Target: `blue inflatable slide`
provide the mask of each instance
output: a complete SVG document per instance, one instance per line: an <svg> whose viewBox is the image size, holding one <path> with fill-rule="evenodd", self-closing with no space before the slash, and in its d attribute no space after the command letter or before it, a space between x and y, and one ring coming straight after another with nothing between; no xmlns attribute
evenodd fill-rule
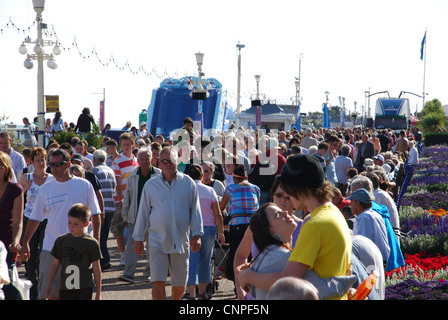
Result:
<svg viewBox="0 0 448 320"><path fill-rule="evenodd" d="M227 102L226 94L223 92L221 83L215 79L209 77L207 80L211 86L209 90L209 97L204 100L194 100L190 95L191 91L188 87L188 80L197 83L198 79L195 77L184 77L180 79L173 79L169 78L162 81L159 88L153 90L150 104L147 113L147 126L153 136L160 134L167 138L179 128L183 126L183 121L186 117L190 117L195 121L202 122L202 129L203 133L215 133L227 130L232 116L233 110ZM200 110L202 113L202 117L198 116Z"/></svg>

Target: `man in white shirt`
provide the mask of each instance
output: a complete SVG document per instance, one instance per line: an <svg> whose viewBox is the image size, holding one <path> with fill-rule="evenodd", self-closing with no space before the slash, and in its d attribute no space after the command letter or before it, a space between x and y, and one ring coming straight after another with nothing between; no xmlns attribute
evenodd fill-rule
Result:
<svg viewBox="0 0 448 320"><path fill-rule="evenodd" d="M419 154L417 149L415 146L415 141L411 140L410 142L409 140L409 158L407 164L414 165L419 164Z"/></svg>
<svg viewBox="0 0 448 320"><path fill-rule="evenodd" d="M135 225L133 236L135 240L134 251L141 256L144 250L143 241L147 231L148 233L148 251L150 262L152 289L152 296L154 300L166 300L165 286L167 279L168 268L170 272L170 279L172 286L172 300L179 300L185 291L187 282L190 246L193 253L201 248L201 237L203 233L203 225L197 186L190 177L177 171L178 159L177 150L167 147L160 152L159 162L162 173L147 181L143 188Z"/></svg>
<svg viewBox="0 0 448 320"><path fill-rule="evenodd" d="M12 163L12 167L14 172L15 177L18 179L22 174L23 169L27 167L26 162L23 156L18 152L14 150L11 146L12 142L12 138L11 138L9 133L5 131L0 133L0 151L2 151L9 155L10 158Z"/></svg>
<svg viewBox="0 0 448 320"><path fill-rule="evenodd" d="M94 238L100 243L101 212L92 184L85 179L70 175L69 168L71 164L70 157L66 151L59 149L53 152L49 163L53 175L55 179L41 186L32 213L30 214L28 224L22 240L22 245L23 249L21 255L25 261L29 256L29 242L41 221L47 218L47 223L40 260L39 273L39 294L38 299L45 299L45 293L50 266L53 259L50 253L57 237L69 232L68 225L68 212L73 205L77 203L82 203L88 206L92 212L91 223ZM57 299L59 295L59 276L56 276L51 292L51 298Z"/></svg>
<svg viewBox="0 0 448 320"><path fill-rule="evenodd" d="M369 171L366 175L372 182L374 191L373 192L375 202L388 208L390 216L389 219L392 226L395 230L399 229L400 227L398 212L396 205L392 197L385 191L380 188L380 180L377 174Z"/></svg>

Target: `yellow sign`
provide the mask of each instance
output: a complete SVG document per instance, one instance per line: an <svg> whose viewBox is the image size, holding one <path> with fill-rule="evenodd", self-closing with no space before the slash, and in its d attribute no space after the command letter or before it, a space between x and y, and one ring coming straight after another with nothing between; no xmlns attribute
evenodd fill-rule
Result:
<svg viewBox="0 0 448 320"><path fill-rule="evenodd" d="M46 113L55 112L59 111L59 96L45 96L46 104Z"/></svg>

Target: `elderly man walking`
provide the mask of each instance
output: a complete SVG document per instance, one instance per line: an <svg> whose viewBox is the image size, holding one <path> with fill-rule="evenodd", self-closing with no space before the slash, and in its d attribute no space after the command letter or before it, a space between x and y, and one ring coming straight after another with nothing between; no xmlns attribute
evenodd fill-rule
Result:
<svg viewBox="0 0 448 320"><path fill-rule="evenodd" d="M116 210L114 198L116 187L117 186L114 172L105 162L107 158L106 152L102 150L96 150L93 154L93 166L92 172L97 178L102 187L101 192L103 197L104 205L102 220L100 242L100 246L103 258L100 261L102 270L110 269L111 267L110 257L107 245L112 217Z"/></svg>
<svg viewBox="0 0 448 320"><path fill-rule="evenodd" d="M163 173L147 181L143 189L133 236L135 241L134 250L140 256L144 251L143 241L148 229L148 251L150 262L152 289L152 296L154 300L166 300L165 286L167 279L168 270L170 270L170 278L172 286L172 300L179 300L185 291L188 275L189 258L190 246L192 252L199 251L201 244L201 237L203 233L203 227L198 192L196 184L190 177L177 171L178 157L177 151L170 147L165 147L160 153L160 168Z"/></svg>
<svg viewBox="0 0 448 320"><path fill-rule="evenodd" d="M140 166L134 170L128 178L127 188L123 200L123 206L122 213L123 219L127 226L129 235L133 234L143 187L148 180L160 174L161 170L151 165L152 155L151 149L148 147L141 147L137 154L137 160ZM128 238L125 249L126 259L124 272L119 276L118 280L133 283L138 260L138 256L134 251L134 239L132 236ZM147 266L143 274L149 277L149 258L148 260Z"/></svg>

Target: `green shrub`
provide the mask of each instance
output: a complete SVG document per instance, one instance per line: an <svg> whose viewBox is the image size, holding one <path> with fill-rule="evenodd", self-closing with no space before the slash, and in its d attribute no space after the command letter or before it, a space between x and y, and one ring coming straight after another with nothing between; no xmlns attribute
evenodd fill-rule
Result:
<svg viewBox="0 0 448 320"><path fill-rule="evenodd" d="M434 132L432 133L426 133L424 137L424 140L425 146L444 145L448 145L448 133L446 132Z"/></svg>

